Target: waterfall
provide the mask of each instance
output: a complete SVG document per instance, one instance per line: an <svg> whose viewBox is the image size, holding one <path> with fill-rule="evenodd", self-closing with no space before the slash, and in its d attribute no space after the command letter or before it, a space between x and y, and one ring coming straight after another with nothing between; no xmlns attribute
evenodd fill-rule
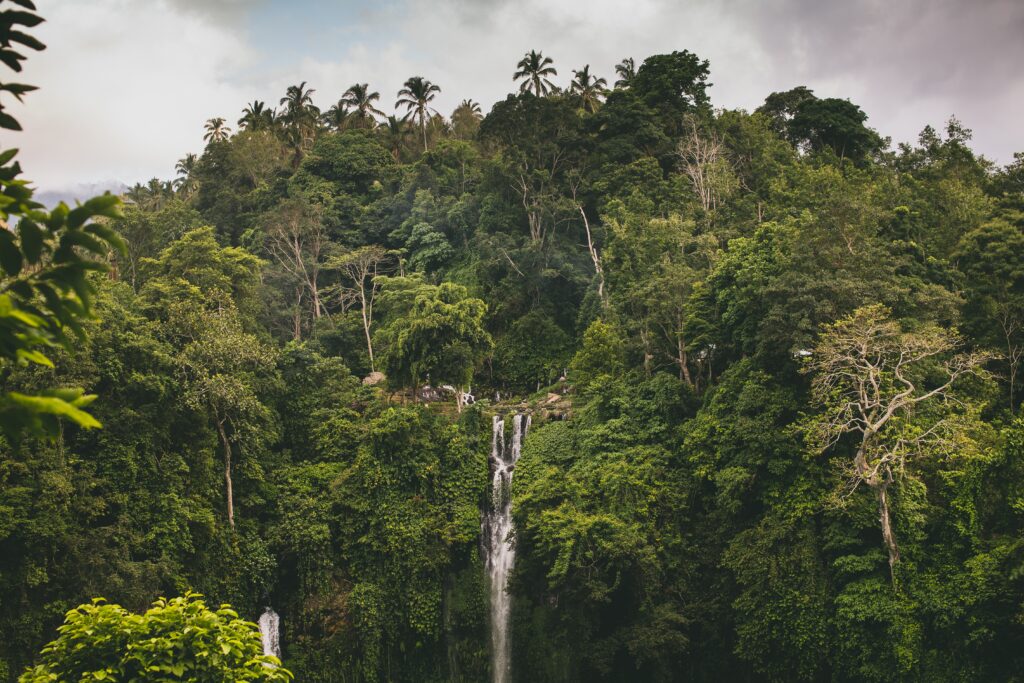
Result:
<svg viewBox="0 0 1024 683"><path fill-rule="evenodd" d="M264 655L271 655L280 659L281 655L279 636L279 624L280 620L279 616L272 608L268 606L259 619L258 625L261 636Z"/></svg>
<svg viewBox="0 0 1024 683"><path fill-rule="evenodd" d="M509 634L510 597L506 589L508 576L514 564L515 554L509 535L512 526L510 486L516 463L520 457L522 442L530 426L530 417L517 414L513 420L511 447L506 449L503 419L496 415L493 419L492 444L490 463L493 469L492 482L492 504L486 519L488 537L486 565L490 580L491 626L493 683L505 683L509 680L511 645Z"/></svg>

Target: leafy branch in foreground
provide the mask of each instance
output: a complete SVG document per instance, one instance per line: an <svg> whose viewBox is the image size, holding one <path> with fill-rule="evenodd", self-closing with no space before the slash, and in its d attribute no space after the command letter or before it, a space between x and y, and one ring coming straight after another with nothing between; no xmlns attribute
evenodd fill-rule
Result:
<svg viewBox="0 0 1024 683"><path fill-rule="evenodd" d="M16 148L0 152L0 364L0 378L7 380L11 363L32 363L47 367L54 367L45 350L59 346L69 347L73 337L85 338L81 322L90 316L95 287L89 280L89 272L108 270L106 260L112 248L125 254L125 244L110 226L91 220L100 217L114 218L120 215L120 199L109 194L91 199L73 209L62 203L49 213L35 200L28 180L22 179ZM81 389L51 389L34 396L7 390L0 398L0 431L13 440L26 433L38 436L55 434L61 416L86 428L99 427L99 422L83 410L95 397L84 394ZM10 48L14 42L40 51L46 46L13 27L38 25L43 20L30 11L7 10L0 12L0 61L19 72L24 56ZM18 98L35 87L19 84L4 84L0 89ZM21 130L17 120L3 112L0 104L0 128ZM26 10L36 9L29 0L11 0Z"/></svg>

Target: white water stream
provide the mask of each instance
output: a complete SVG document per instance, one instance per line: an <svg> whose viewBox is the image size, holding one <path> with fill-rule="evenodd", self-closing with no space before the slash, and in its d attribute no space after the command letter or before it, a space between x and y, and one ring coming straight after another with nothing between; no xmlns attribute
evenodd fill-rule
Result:
<svg viewBox="0 0 1024 683"><path fill-rule="evenodd" d="M486 519L486 527L489 533L486 565L490 580L492 659L493 683L506 683L510 678L511 643L509 635L510 597L507 591L507 581L515 561L515 550L509 536L512 527L510 487L516 463L520 457L522 444L530 425L530 416L516 415L513 419L513 424L510 448L505 445L504 420L497 416L493 417L492 445L490 463L492 470L492 505Z"/></svg>
<svg viewBox="0 0 1024 683"><path fill-rule="evenodd" d="M264 613L259 617L258 625L261 636L264 655L271 655L280 659L281 656L279 634L279 629L280 617L272 608L266 607Z"/></svg>

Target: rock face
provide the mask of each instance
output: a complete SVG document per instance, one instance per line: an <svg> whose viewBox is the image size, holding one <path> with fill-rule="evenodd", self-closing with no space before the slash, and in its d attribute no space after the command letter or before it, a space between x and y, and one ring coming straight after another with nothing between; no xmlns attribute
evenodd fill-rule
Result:
<svg viewBox="0 0 1024 683"><path fill-rule="evenodd" d="M381 372L375 371L364 377L362 381L363 385L372 386L376 385L380 383L385 379L385 375Z"/></svg>

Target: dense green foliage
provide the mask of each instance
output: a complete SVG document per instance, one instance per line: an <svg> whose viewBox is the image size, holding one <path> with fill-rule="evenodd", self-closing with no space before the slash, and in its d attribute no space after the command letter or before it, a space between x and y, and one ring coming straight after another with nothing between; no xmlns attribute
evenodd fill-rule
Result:
<svg viewBox="0 0 1024 683"><path fill-rule="evenodd" d="M536 411L512 487L517 559L511 581L513 676L520 681L1013 681L1024 668L1024 422L1020 415L1020 364L1024 353L1024 156L1002 169L971 152L970 133L955 120L895 150L866 125L866 114L848 100L816 98L806 87L771 95L756 113L712 109L708 63L685 51L621 63L611 92L584 67L564 92L549 58L532 51L518 64L519 91L482 114L467 100L447 119L432 109L438 85L414 76L398 95L402 114L381 120L379 93L357 83L321 114L305 83L289 88L278 111L254 101L231 132L224 118L209 121L204 152L181 159L178 181L135 186L124 215L98 223L123 235L128 248L109 255L112 277L88 280L96 320L83 322L83 342L49 350L53 368L3 363L4 392L73 385L100 396L91 409L102 430L65 423L58 439L5 444L0 462L0 673L12 681L32 663L67 611L99 594L139 612L160 595L197 590L253 619L269 604L282 615L283 663L302 681L480 681L489 678L488 593L480 549L480 515L489 503L490 413ZM93 606L74 619L141 621L111 606ZM53 666L64 643L46 651L40 666Z"/></svg>
<svg viewBox="0 0 1024 683"><path fill-rule="evenodd" d="M241 620L236 613L226 606L212 612L195 594L181 598L157 600L151 608L141 615L132 614L117 605L106 604L98 600L70 611L57 639L43 648L42 663L19 678L21 683L41 683L70 680L124 681L155 680L218 683L222 681L290 681L291 676L274 657L263 656L258 633L254 624Z"/></svg>

